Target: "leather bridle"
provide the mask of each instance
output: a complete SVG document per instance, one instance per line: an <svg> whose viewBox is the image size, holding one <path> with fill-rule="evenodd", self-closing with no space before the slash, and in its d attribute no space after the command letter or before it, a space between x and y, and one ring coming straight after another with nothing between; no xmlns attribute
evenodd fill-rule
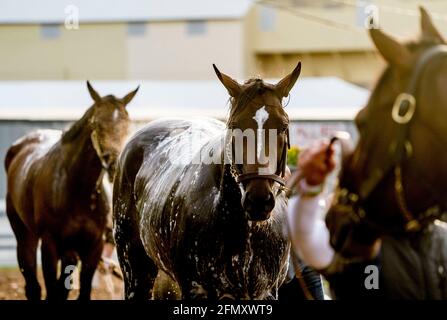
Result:
<svg viewBox="0 0 447 320"><path fill-rule="evenodd" d="M227 158L230 163L230 173L237 183L242 183L250 180L257 179L264 179L271 180L278 183L280 186L279 192L285 191L285 185L286 183L284 177L285 177L287 162L287 152L290 148L289 130L287 127L286 132L286 139L282 149L280 162L278 163L277 170L275 174L261 174L258 172L252 172L244 173L239 169L238 165L233 162L232 151L230 150L234 150L234 138L228 141L225 149Z"/></svg>
<svg viewBox="0 0 447 320"><path fill-rule="evenodd" d="M438 45L425 52L419 60L411 76L409 84L405 92L399 94L394 103L391 116L397 127L397 134L389 145L389 150L388 155L384 163L377 164L371 171L370 177L363 182L360 186L357 193L353 192L346 188L338 188L335 197L334 206L340 206L355 214L356 221L363 222L384 233L397 232L411 233L420 231L425 226L445 213L446 209L445 204L437 204L426 209L418 215L413 214L408 207L404 192L402 174L402 166L405 161L412 156L413 150L409 137L409 129L417 107L417 102L416 95L420 78L427 65L438 58L447 56L447 45ZM397 230L392 230L367 219L364 205L372 193L390 172L394 175L394 191L396 200L399 210L406 222L403 229L401 225Z"/></svg>
<svg viewBox="0 0 447 320"><path fill-rule="evenodd" d="M96 181L94 189L90 197L91 201L90 207L92 211L96 208L96 202L97 198L101 193L101 188L104 176L107 171L109 175L110 165L104 160L102 147L96 130L96 126L95 117L93 116L90 121L91 130L91 134L90 136L93 147L96 152L101 164L101 171Z"/></svg>
<svg viewBox="0 0 447 320"><path fill-rule="evenodd" d="M90 120L91 132L91 136L90 136L93 147L95 150L102 166L103 170L108 171L110 166L105 160L103 154L103 148L102 148L96 128L95 123L96 125L95 119L93 116L91 122Z"/></svg>

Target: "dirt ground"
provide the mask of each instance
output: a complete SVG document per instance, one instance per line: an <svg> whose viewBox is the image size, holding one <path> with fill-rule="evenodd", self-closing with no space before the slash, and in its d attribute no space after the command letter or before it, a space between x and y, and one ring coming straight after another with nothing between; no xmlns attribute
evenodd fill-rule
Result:
<svg viewBox="0 0 447 320"><path fill-rule="evenodd" d="M24 284L24 280L20 272L17 268L9 268L7 269L0 269L0 300L21 300L25 299ZM115 276L109 275L102 275L97 272L93 281L92 300L113 300L122 299L123 286L123 282ZM45 297L44 283L41 271L40 269L38 275L42 290L42 297ZM77 290L72 290L69 295L69 299L76 299L79 291ZM110 284L110 279L113 279L111 281L113 285Z"/></svg>

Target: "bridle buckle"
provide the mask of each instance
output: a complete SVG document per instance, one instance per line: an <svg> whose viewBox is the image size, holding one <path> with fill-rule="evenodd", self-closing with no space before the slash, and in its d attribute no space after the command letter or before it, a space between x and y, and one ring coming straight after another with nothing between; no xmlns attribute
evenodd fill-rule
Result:
<svg viewBox="0 0 447 320"><path fill-rule="evenodd" d="M392 111L392 118L396 123L401 124L406 124L413 118L416 108L416 101L415 97L411 94L406 93L402 93L396 98ZM408 110L402 116L400 113L402 105L406 102L407 104L408 102Z"/></svg>

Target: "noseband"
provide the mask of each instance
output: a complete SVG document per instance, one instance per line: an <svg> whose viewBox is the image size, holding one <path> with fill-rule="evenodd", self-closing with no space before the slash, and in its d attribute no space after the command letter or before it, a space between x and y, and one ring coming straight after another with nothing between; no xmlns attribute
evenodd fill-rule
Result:
<svg viewBox="0 0 447 320"><path fill-rule="evenodd" d="M394 191L397 204L400 212L405 219L406 223L404 227L393 231L409 233L417 232L429 223L438 218L447 210L444 205L435 205L428 208L423 212L416 216L409 210L404 192L402 174L402 166L403 162L412 156L413 149L408 137L410 125L416 110L417 104L416 94L421 76L428 64L438 58L447 56L447 46L443 45L438 45L428 50L419 60L411 76L409 84L406 91L398 95L394 103L391 116L397 127L397 135L389 146L389 155L386 159L384 164L376 166L371 172L370 177L360 185L358 193L352 192L346 188L338 188L336 192L334 206L340 206L355 214L355 220L359 222L362 221L385 233L390 233L382 226L373 222L366 218L366 211L363 206L371 194L385 177L388 173L392 172L394 176Z"/></svg>
<svg viewBox="0 0 447 320"><path fill-rule="evenodd" d="M226 150L226 155L230 163L230 173L237 183L243 183L243 182L255 179L264 179L271 180L278 183L280 187L279 193L280 192L285 190L285 174L287 162L287 152L290 147L289 131L287 128L286 135L286 140L283 146L282 150L281 159L278 166L277 172L274 174L260 174L257 172L242 173L239 169L236 164L233 163L233 159L231 150L233 149L233 143L232 139L227 145Z"/></svg>

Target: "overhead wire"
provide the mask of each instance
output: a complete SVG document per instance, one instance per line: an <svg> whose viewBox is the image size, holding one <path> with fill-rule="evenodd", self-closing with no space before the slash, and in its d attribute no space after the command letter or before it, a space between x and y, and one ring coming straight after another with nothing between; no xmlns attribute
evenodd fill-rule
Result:
<svg viewBox="0 0 447 320"><path fill-rule="evenodd" d="M364 33L363 26L361 27L326 18L306 11L304 6L299 7L283 1L267 0L254 0L253 2L262 6L269 7L283 11L303 19L340 30L358 33ZM380 4L370 1L360 0L325 0L336 4L340 4L358 8L365 8L369 6L375 6L379 11L412 17L420 17L420 11L418 10ZM444 14L436 12L430 12L432 19L447 22L447 14Z"/></svg>
<svg viewBox="0 0 447 320"><path fill-rule="evenodd" d="M253 2L263 6L269 7L283 11L287 12L298 17L330 27L335 28L341 30L359 33L362 31L357 27L344 23L321 17L302 10L294 6L272 0L256 0Z"/></svg>

